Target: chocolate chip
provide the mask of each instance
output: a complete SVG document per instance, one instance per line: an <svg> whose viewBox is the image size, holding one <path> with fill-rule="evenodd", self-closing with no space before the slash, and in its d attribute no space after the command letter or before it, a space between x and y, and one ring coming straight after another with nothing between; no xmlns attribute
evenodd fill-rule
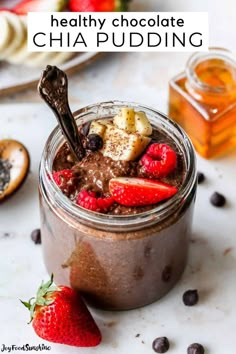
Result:
<svg viewBox="0 0 236 354"><path fill-rule="evenodd" d="M205 178L205 176L202 172L198 172L197 174L197 178L198 184L202 184L200 183L204 182Z"/></svg>
<svg viewBox="0 0 236 354"><path fill-rule="evenodd" d="M183 303L187 306L192 306L196 305L199 299L198 291L196 290L190 290L186 291L183 295L182 300L183 298Z"/></svg>
<svg viewBox="0 0 236 354"><path fill-rule="evenodd" d="M211 197L210 200L211 204L216 207L221 207L225 205L226 201L225 197L221 194L217 192L214 192Z"/></svg>
<svg viewBox="0 0 236 354"><path fill-rule="evenodd" d="M205 352L204 348L201 344L195 343L192 344L188 347L187 352L189 354L204 354Z"/></svg>
<svg viewBox="0 0 236 354"><path fill-rule="evenodd" d="M169 349L169 339L168 341L167 337L160 337L158 338L157 338L153 341L152 346L153 350L158 353L166 353Z"/></svg>
<svg viewBox="0 0 236 354"><path fill-rule="evenodd" d="M32 231L31 236L32 241L36 244L41 244L41 233L40 229L36 229Z"/></svg>
<svg viewBox="0 0 236 354"><path fill-rule="evenodd" d="M90 134L89 136L88 134L86 145L87 149L91 150L92 151L96 151L102 148L103 146L103 139L97 134Z"/></svg>

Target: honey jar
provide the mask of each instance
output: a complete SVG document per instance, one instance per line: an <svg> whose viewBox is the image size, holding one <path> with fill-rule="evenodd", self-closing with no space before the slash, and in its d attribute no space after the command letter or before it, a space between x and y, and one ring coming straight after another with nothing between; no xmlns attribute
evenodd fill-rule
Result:
<svg viewBox="0 0 236 354"><path fill-rule="evenodd" d="M169 116L183 127L191 139L197 151L202 157L210 159L232 148L236 148L236 59L231 52L220 48L212 48L207 52L196 53L190 57L187 63L185 71L172 79L169 85Z"/></svg>

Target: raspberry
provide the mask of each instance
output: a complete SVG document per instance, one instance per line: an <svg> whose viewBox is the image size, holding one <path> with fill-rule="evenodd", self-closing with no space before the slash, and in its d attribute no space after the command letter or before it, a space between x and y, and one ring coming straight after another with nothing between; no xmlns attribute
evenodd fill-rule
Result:
<svg viewBox="0 0 236 354"><path fill-rule="evenodd" d="M114 199L111 197L106 197L104 198L100 197L96 198L96 193L91 191L81 190L78 195L77 200L77 204L86 209L96 212L104 213L107 212L114 202Z"/></svg>
<svg viewBox="0 0 236 354"><path fill-rule="evenodd" d="M152 143L148 148L143 156L140 161L144 168L144 171L149 175L156 178L164 177L166 176L175 170L177 163L177 158L176 153L168 144L164 144Z"/></svg>
<svg viewBox="0 0 236 354"><path fill-rule="evenodd" d="M74 176L72 171L70 170L60 170L62 171L54 172L53 175L53 179L57 186L61 188L62 187Z"/></svg>

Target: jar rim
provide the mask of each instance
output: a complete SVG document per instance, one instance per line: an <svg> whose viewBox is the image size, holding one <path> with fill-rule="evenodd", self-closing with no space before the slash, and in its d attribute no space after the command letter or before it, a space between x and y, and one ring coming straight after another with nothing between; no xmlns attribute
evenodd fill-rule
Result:
<svg viewBox="0 0 236 354"><path fill-rule="evenodd" d="M207 52L196 52L190 56L186 64L185 71L188 82L191 87L198 89L204 92L215 94L219 94L228 93L233 87L233 85L229 85L213 86L209 84L202 82L195 72L195 69L198 64L204 61L211 59L221 59L235 68L235 74L236 72L236 59L233 53L227 49L219 47L210 47ZM236 82L236 76L235 79Z"/></svg>
<svg viewBox="0 0 236 354"><path fill-rule="evenodd" d="M155 121L159 120L158 128L163 130L169 128L175 136L175 142L178 142L182 149L184 155L186 167L186 175L179 191L172 197L158 206L145 212L131 215L110 215L93 212L78 206L62 193L58 186L53 182L52 175L52 163L56 153L60 147L65 141L59 126L56 126L49 136L46 143L40 165L40 188L45 197L49 199L53 204L58 215L60 215L60 211L65 211L74 219L78 219L82 222L92 223L98 228L107 229L109 226L109 230L121 227L130 227L133 229L137 229L148 222L152 224L162 220L165 215L185 199L190 192L196 181L196 160L193 145L185 132L179 125L170 119L164 114L147 106L138 104L133 102L119 101L115 100L89 105L74 112L75 120L81 120L80 125L91 119L87 117L93 115L98 119L97 114L104 118L104 114L100 113L105 110L108 115L116 107L119 109L123 107L131 107L145 112L153 124L151 117L155 117Z"/></svg>

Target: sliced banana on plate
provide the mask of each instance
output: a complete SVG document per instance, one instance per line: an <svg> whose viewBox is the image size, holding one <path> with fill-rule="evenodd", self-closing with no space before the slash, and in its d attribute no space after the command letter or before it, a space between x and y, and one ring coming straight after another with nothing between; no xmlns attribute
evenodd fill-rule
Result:
<svg viewBox="0 0 236 354"><path fill-rule="evenodd" d="M5 60L13 64L21 64L26 65L32 67L42 67L48 64L53 65L59 65L67 61L72 58L76 54L69 52L29 52L27 46L27 16L20 16L7 11L2 11L0 14L0 59Z"/></svg>
<svg viewBox="0 0 236 354"><path fill-rule="evenodd" d="M4 49L3 47L0 53L0 58L3 59L7 59L9 55L13 54L17 49L21 47L24 42L26 34L25 29L22 22L17 15L14 14L6 11L1 13L2 17L5 17L8 23L9 27L10 37L9 37L5 47Z"/></svg>
<svg viewBox="0 0 236 354"><path fill-rule="evenodd" d="M24 39L21 46L18 47L12 54L8 56L7 61L13 64L19 64L24 63L24 62L26 58L29 54L27 48L27 18L24 16L18 16L18 18L22 25L24 35Z"/></svg>
<svg viewBox="0 0 236 354"><path fill-rule="evenodd" d="M6 17L4 16L4 12L2 12L0 18L0 27L1 31L0 36L0 57L2 53L2 52L6 50L12 37L13 33L13 29Z"/></svg>

